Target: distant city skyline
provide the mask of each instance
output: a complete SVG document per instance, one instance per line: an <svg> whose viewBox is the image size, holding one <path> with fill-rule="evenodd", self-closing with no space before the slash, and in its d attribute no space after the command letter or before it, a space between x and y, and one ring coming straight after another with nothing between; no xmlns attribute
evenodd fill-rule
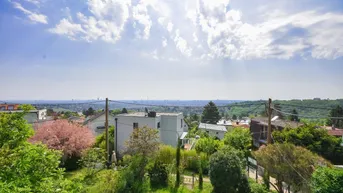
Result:
<svg viewBox="0 0 343 193"><path fill-rule="evenodd" d="M322 1L318 0L275 0L213 0L165 1L149 0L145 1L127 0L48 1L42 0L9 0L0 2L0 100L58 100L110 98L116 100L236 100L299 99L328 98L332 99L343 98L343 1L337 0Z"/></svg>

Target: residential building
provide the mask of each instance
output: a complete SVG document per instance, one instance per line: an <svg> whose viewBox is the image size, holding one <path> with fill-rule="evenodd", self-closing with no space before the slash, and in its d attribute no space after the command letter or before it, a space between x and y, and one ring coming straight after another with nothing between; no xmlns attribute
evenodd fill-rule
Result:
<svg viewBox="0 0 343 193"><path fill-rule="evenodd" d="M211 136L214 136L218 138L219 139L223 139L225 134L227 131L226 127L222 125L209 124L205 123L200 123L198 127L198 129L206 132Z"/></svg>
<svg viewBox="0 0 343 193"><path fill-rule="evenodd" d="M267 136L268 122L268 118L266 117L258 117L252 119L250 125L250 131L252 134L253 141L253 145L256 147L260 147L262 145L267 143ZM275 130L281 130L285 128L295 128L303 124L297 122L277 119L277 120L271 122L271 126L272 132Z"/></svg>
<svg viewBox="0 0 343 193"><path fill-rule="evenodd" d="M0 111L13 110L17 110L19 108L19 104L10 104L4 103L6 104L0 104Z"/></svg>
<svg viewBox="0 0 343 193"><path fill-rule="evenodd" d="M125 151L125 143L129 138L134 129L141 128L145 126L151 128L159 130L159 136L162 143L176 147L177 145L177 141L179 137L182 139L186 136L186 131L188 131L188 125L185 123L184 118L182 113L161 113L151 112L147 113L141 112L135 112L137 113L120 114L115 116L117 119L118 149L120 151Z"/></svg>
<svg viewBox="0 0 343 193"><path fill-rule="evenodd" d="M43 109L39 110L30 110L26 113L24 117L30 125L31 124L39 122L46 120L47 120L47 111L46 109ZM22 110L7 110L3 111L0 111L2 113L14 113L25 112Z"/></svg>
<svg viewBox="0 0 343 193"><path fill-rule="evenodd" d="M105 131L105 122L106 118L105 111L98 113L97 114L87 118L84 122L83 125L87 125L95 135L99 135ZM108 122L109 126L115 126L114 120L114 116L110 114L109 114L108 118Z"/></svg>

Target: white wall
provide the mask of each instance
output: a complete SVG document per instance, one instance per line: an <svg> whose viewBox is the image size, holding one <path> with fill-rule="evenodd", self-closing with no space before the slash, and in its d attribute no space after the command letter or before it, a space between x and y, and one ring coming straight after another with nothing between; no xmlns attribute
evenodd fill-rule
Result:
<svg viewBox="0 0 343 193"><path fill-rule="evenodd" d="M207 130L204 128L198 128L203 131L208 131L209 135L211 136L215 136L219 138L219 139L223 139L226 132L224 131L209 130L208 128Z"/></svg>
<svg viewBox="0 0 343 193"><path fill-rule="evenodd" d="M181 136L184 131L188 131L188 127L184 120L183 114L178 114L180 115L161 115L161 130L160 134L161 140L164 144L170 145L175 147L177 146L177 142L178 136ZM181 124L181 119L182 121L182 127Z"/></svg>
<svg viewBox="0 0 343 193"><path fill-rule="evenodd" d="M88 127L92 130L93 134L98 135L104 132L105 130L106 129L102 129L100 130L96 128L98 127L105 126L105 114L102 115L96 119L92 121L88 124ZM109 126L113 126L115 125L114 118L112 115L109 115Z"/></svg>
<svg viewBox="0 0 343 193"><path fill-rule="evenodd" d="M141 128L145 126L150 127L148 128L153 128L157 129L157 123L160 122L160 117L148 117L128 116L121 116L119 115L115 117L118 118L117 134L118 136L118 144L117 142L119 152L125 151L125 143L128 139L129 141L130 136L133 131L133 123L138 123L138 127Z"/></svg>

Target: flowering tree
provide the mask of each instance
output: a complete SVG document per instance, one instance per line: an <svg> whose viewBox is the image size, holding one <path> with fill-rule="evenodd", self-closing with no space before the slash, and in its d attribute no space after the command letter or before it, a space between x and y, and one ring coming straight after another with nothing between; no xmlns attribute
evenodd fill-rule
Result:
<svg viewBox="0 0 343 193"><path fill-rule="evenodd" d="M77 159L81 157L82 151L92 146L94 142L94 136L90 130L86 127L71 123L66 120L57 120L55 121L49 121L44 123L36 124L35 127L35 135L30 138L30 142L34 143L41 142L47 145L50 149L61 150L63 154L62 160L64 163L68 159Z"/></svg>

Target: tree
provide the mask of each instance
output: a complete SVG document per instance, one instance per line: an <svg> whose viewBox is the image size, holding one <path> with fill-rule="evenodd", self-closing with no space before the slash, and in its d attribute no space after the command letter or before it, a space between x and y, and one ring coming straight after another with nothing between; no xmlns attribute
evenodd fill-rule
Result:
<svg viewBox="0 0 343 193"><path fill-rule="evenodd" d="M275 187L279 193L283 193L282 182L285 182L293 188L293 192L301 191L307 192L310 190L309 183L312 174L315 168L321 165L328 164L324 159L311 152L305 148L296 146L292 144L286 143L281 144L275 143L277 144L271 144L262 148L254 153L258 163L266 169L270 175L276 179L277 187Z"/></svg>
<svg viewBox="0 0 343 193"><path fill-rule="evenodd" d="M151 187L157 189L155 188L167 187L168 185L168 172L166 166L157 160L156 162L155 160L153 167L149 168L148 172L150 180L150 183Z"/></svg>
<svg viewBox="0 0 343 193"><path fill-rule="evenodd" d="M87 117L95 114L96 111L91 107L89 107L88 110L83 110L83 114Z"/></svg>
<svg viewBox="0 0 343 193"><path fill-rule="evenodd" d="M123 108L121 112L121 113L125 114L123 113L128 113L127 109L125 108Z"/></svg>
<svg viewBox="0 0 343 193"><path fill-rule="evenodd" d="M213 154L210 158L209 175L211 183L213 186L213 192L218 193L224 193L229 192L234 193L243 192L241 189L243 188L241 184L244 180L242 179L245 177L243 169L245 167L243 166L239 151L231 148L229 148L224 151L219 151Z"/></svg>
<svg viewBox="0 0 343 193"><path fill-rule="evenodd" d="M342 169L338 169L326 167L321 167L316 170L312 175L311 184L311 189L313 193L339 193L343 192L343 185L342 187L343 181L343 171Z"/></svg>
<svg viewBox="0 0 343 193"><path fill-rule="evenodd" d="M297 122L301 121L300 120L298 117L298 113L297 113L296 109L293 109L291 114L293 114L289 116L289 120Z"/></svg>
<svg viewBox="0 0 343 193"><path fill-rule="evenodd" d="M343 108L340 106L336 106L336 108L332 109L329 114L329 117L343 117ZM343 128L343 119L339 119L331 118L332 119L328 119L327 122L328 125L332 126L332 125L338 128Z"/></svg>
<svg viewBox="0 0 343 193"><path fill-rule="evenodd" d="M36 129L35 135L29 141L33 143L41 142L47 145L50 149L61 150L63 153L62 160L62 164L69 170L75 169L79 166L76 164L81 155L82 151L86 149L91 147L94 143L94 136L89 128L81 126L77 124L71 123L66 120L58 120L54 121L51 121L38 124L35 125Z"/></svg>
<svg viewBox="0 0 343 193"><path fill-rule="evenodd" d="M70 183L63 179L63 170L58 167L60 160L60 151L50 150L44 145L40 144L31 144L27 142L28 138L32 135L33 131L31 125L26 124L24 117L27 110L24 107L24 113L0 113L0 163L0 188L1 192L22 192L26 193L31 192L37 192L41 193L45 192L50 193L58 191L63 192L73 192L70 190L66 190L64 186Z"/></svg>
<svg viewBox="0 0 343 193"><path fill-rule="evenodd" d="M54 110L50 108L48 108L47 111L47 116L53 116L54 114Z"/></svg>
<svg viewBox="0 0 343 193"><path fill-rule="evenodd" d="M233 147L246 153L249 152L250 146L251 148L252 138L249 130L244 128L236 128L231 131L226 133L223 140L225 145L228 145Z"/></svg>
<svg viewBox="0 0 343 193"><path fill-rule="evenodd" d="M202 115L201 121L205 123L215 124L221 119L217 106L211 101L206 105L205 104L204 109Z"/></svg>
<svg viewBox="0 0 343 193"><path fill-rule="evenodd" d="M206 153L207 155L211 155L221 148L223 146L222 142L218 140L216 140L210 137L205 137L207 138L200 138L196 143L195 148L198 153L201 152Z"/></svg>
<svg viewBox="0 0 343 193"><path fill-rule="evenodd" d="M281 143L285 142L294 144L295 145L304 147L320 155L329 160L335 164L343 164L343 147L339 144L341 144L341 139L335 137L328 134L327 130L318 128L315 125L305 124L301 126L293 129L285 129L281 131L273 131L273 137L274 141Z"/></svg>
<svg viewBox="0 0 343 193"><path fill-rule="evenodd" d="M237 120L237 117L234 113L232 117L233 120Z"/></svg>
<svg viewBox="0 0 343 193"><path fill-rule="evenodd" d="M97 136L95 142L94 147L97 147L102 149L106 151L106 132L104 132ZM115 142L114 140L115 134L115 130L114 126L109 126L109 152L113 152L114 150L114 146Z"/></svg>

